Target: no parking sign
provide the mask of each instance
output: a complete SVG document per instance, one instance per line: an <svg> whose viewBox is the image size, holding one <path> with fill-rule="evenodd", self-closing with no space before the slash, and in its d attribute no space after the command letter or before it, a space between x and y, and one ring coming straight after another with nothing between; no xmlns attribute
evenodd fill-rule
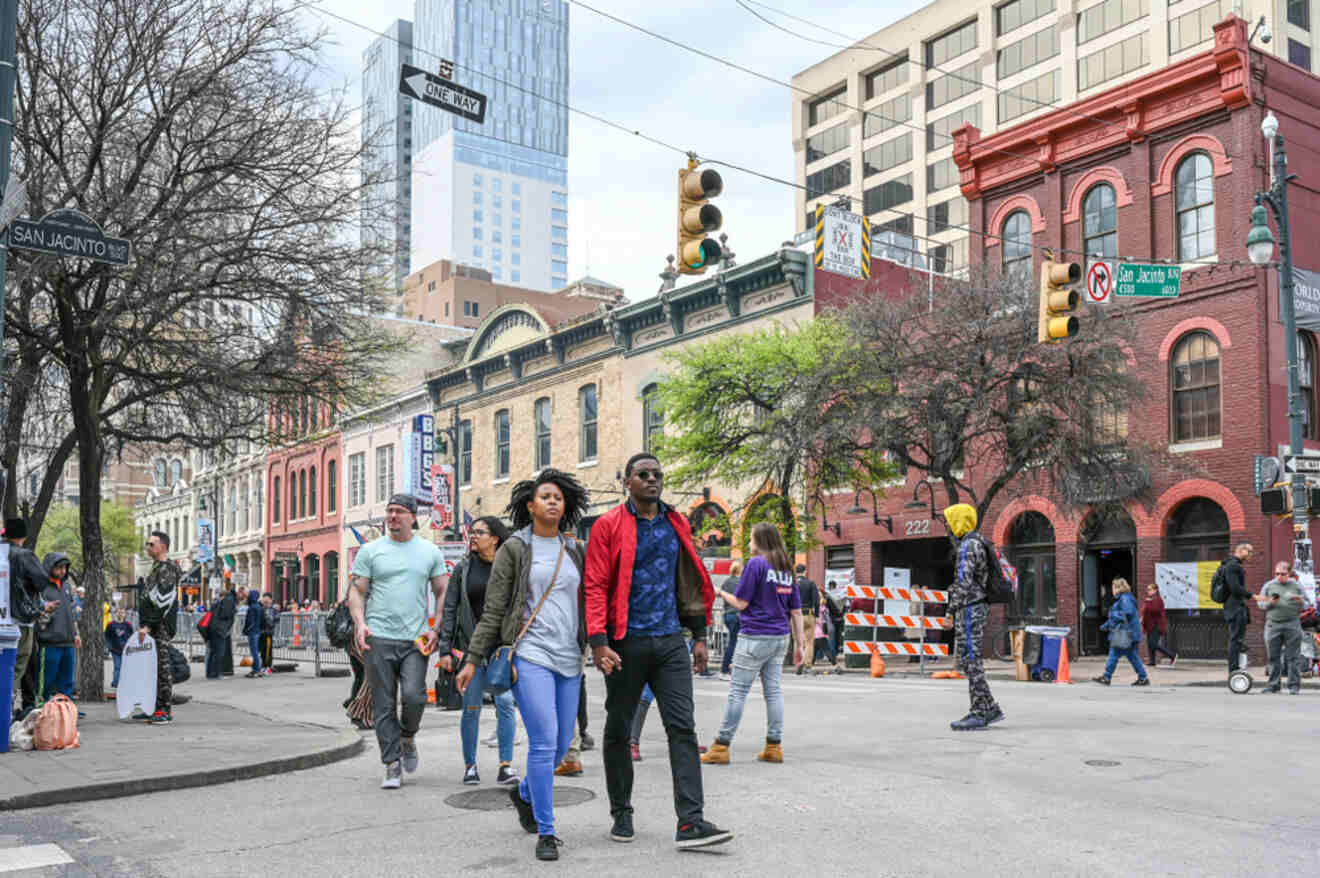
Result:
<svg viewBox="0 0 1320 878"><path fill-rule="evenodd" d="M1111 263L1104 261L1094 261L1089 266L1086 279L1086 301L1091 304L1107 304L1112 300L1114 287L1114 269Z"/></svg>

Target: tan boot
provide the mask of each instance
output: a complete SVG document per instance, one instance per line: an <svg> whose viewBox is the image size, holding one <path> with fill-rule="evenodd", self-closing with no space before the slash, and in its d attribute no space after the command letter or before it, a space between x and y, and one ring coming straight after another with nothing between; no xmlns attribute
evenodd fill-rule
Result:
<svg viewBox="0 0 1320 878"><path fill-rule="evenodd" d="M758 761L773 763L783 763L783 755L781 742L767 740L764 749L757 757Z"/></svg>
<svg viewBox="0 0 1320 878"><path fill-rule="evenodd" d="M709 764L726 765L730 763L730 750L728 745L717 742L711 745L707 752L701 755L700 760L703 764Z"/></svg>

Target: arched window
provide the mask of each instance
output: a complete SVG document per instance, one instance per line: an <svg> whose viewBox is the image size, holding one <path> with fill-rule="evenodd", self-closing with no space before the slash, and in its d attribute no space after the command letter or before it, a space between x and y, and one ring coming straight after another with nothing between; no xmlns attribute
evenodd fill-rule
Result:
<svg viewBox="0 0 1320 878"><path fill-rule="evenodd" d="M510 470L510 417L508 409L496 411L495 418L495 439L496 451L495 455L496 467L495 478L508 478Z"/></svg>
<svg viewBox="0 0 1320 878"><path fill-rule="evenodd" d="M698 548L709 554L720 554L715 551L718 547L727 547L731 545L731 535L728 528L729 522L723 509L716 503L708 501L703 503L689 515L691 530L697 541ZM702 528L710 528L703 535Z"/></svg>
<svg viewBox="0 0 1320 878"><path fill-rule="evenodd" d="M1301 412L1303 417L1303 434L1305 438L1312 439L1320 438L1320 434L1317 430L1315 396L1315 351L1314 338L1309 332L1299 332L1297 341L1298 379Z"/></svg>
<svg viewBox="0 0 1320 878"><path fill-rule="evenodd" d="M664 426L664 418L658 395L658 386L655 382L643 388L642 392L643 410L643 451L650 453L654 452L654 444L655 438L663 434Z"/></svg>
<svg viewBox="0 0 1320 878"><path fill-rule="evenodd" d="M1219 504L1206 498L1197 497L1186 500L1175 509L1168 521L1167 533L1169 544L1167 554L1170 561L1177 562L1215 561L1226 559L1229 551L1230 527L1227 515Z"/></svg>
<svg viewBox="0 0 1320 878"><path fill-rule="evenodd" d="M288 486L289 491L288 514L288 519L293 522L297 517L297 474L291 471Z"/></svg>
<svg viewBox="0 0 1320 878"><path fill-rule="evenodd" d="M1175 171L1175 192L1179 259L1185 262L1214 256L1216 252L1213 177L1212 161L1206 153L1195 153L1182 160Z"/></svg>
<svg viewBox="0 0 1320 878"><path fill-rule="evenodd" d="M306 518L307 513L307 471L304 469L298 471L298 519Z"/></svg>
<svg viewBox="0 0 1320 878"><path fill-rule="evenodd" d="M173 486L182 480L183 470L183 464L181 460L176 458L171 462L170 469L170 485Z"/></svg>
<svg viewBox="0 0 1320 878"><path fill-rule="evenodd" d="M1117 257L1116 210L1116 199L1113 187L1105 182L1091 188L1083 199L1083 221L1084 253L1088 261L1094 257L1105 258Z"/></svg>
<svg viewBox="0 0 1320 878"><path fill-rule="evenodd" d="M598 450L598 438L597 434L598 410L597 390L595 384L590 384L579 389L580 445L580 461L596 461Z"/></svg>
<svg viewBox="0 0 1320 878"><path fill-rule="evenodd" d="M327 485L326 490L327 508L327 512L332 514L336 512L337 506L337 461L332 460L327 463Z"/></svg>
<svg viewBox="0 0 1320 878"><path fill-rule="evenodd" d="M1220 349L1217 340L1207 332L1195 331L1183 337L1175 346L1172 357L1172 424L1173 442L1190 441L1219 437L1221 432L1220 381Z"/></svg>
<svg viewBox="0 0 1320 878"><path fill-rule="evenodd" d="M539 470L546 467L550 466L551 456L551 429L552 423L551 402L549 398L544 397L535 401L534 408L535 442L535 469Z"/></svg>
<svg viewBox="0 0 1320 878"><path fill-rule="evenodd" d="M314 466L310 468L308 479L309 483L308 494L308 507L310 516L315 517L317 514L317 472Z"/></svg>
<svg viewBox="0 0 1320 878"><path fill-rule="evenodd" d="M273 486L271 494L272 498L272 521L277 524L281 519L281 500L282 496L281 489L281 480L279 476L275 476L273 480Z"/></svg>
<svg viewBox="0 0 1320 878"><path fill-rule="evenodd" d="M1018 568L1019 584L1016 609L1021 617L1053 616L1057 614L1057 595L1055 571L1055 532L1051 523L1041 512L1027 511L1016 518L1009 529L1007 552L1010 560Z"/></svg>
<svg viewBox="0 0 1320 878"><path fill-rule="evenodd" d="M1020 278L1031 278L1032 239L1031 220L1026 210L1016 210L1009 215L1002 226L1002 256L1004 273L1013 275Z"/></svg>
<svg viewBox="0 0 1320 878"><path fill-rule="evenodd" d="M166 460L161 458L154 461L154 477L156 488L164 488L168 486L168 472Z"/></svg>

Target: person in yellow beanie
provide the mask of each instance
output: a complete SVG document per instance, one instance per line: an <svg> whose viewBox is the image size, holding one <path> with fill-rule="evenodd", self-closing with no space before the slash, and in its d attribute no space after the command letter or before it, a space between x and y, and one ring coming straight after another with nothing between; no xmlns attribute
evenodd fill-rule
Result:
<svg viewBox="0 0 1320 878"><path fill-rule="evenodd" d="M958 540L955 582L950 590L948 611L950 618L944 621L945 627L956 626L955 654L957 667L968 679L970 699L970 713L962 719L950 724L954 731L981 730L1005 717L992 695L984 671L982 649L985 623L989 610L986 600L986 586L990 563L994 563L987 545L976 530L978 518L975 508L968 504L955 504L944 509L944 519L950 531Z"/></svg>

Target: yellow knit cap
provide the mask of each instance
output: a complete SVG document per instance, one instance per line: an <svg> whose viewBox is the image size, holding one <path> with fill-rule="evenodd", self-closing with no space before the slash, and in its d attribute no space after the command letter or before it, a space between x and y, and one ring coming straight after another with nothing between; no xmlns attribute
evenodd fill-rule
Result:
<svg viewBox="0 0 1320 878"><path fill-rule="evenodd" d="M946 508L943 513L946 522L950 530L955 536L960 538L976 528L978 519L975 508L969 504L961 503L952 505Z"/></svg>

